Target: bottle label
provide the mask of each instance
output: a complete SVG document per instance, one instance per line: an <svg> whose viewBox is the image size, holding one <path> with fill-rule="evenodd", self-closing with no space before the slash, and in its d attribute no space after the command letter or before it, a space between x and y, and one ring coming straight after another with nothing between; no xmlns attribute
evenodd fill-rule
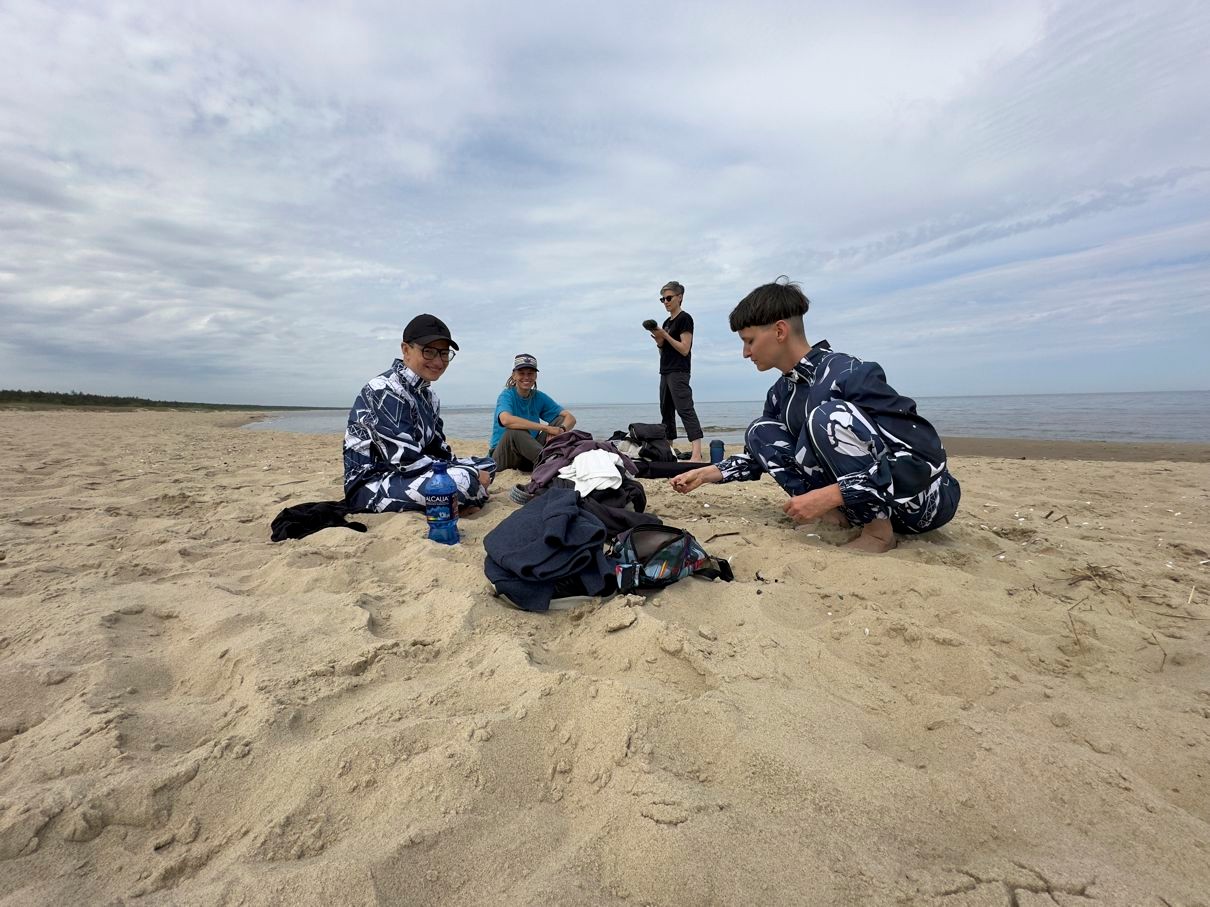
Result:
<svg viewBox="0 0 1210 907"><path fill-rule="evenodd" d="M445 496L426 496L426 516L429 523L457 519L457 502L456 498Z"/></svg>

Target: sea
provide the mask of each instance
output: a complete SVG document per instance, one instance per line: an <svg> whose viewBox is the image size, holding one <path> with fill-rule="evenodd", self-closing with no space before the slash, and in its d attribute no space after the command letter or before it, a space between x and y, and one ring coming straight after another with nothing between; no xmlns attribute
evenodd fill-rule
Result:
<svg viewBox="0 0 1210 907"><path fill-rule="evenodd" d="M1174 441L1210 442L1210 390L1154 393L1058 394L1006 396L942 396L917 398L918 411L932 422L943 437L975 437L1154 442ZM634 422L660 422L657 402L608 404L566 405L577 417L577 426L602 439ZM763 401L697 402L695 406L707 440L718 439L728 444L741 443L745 427L762 411ZM275 414L247 425L248 430L343 434L347 409L291 410ZM495 406L442 406L442 413L447 437L469 440L488 440Z"/></svg>

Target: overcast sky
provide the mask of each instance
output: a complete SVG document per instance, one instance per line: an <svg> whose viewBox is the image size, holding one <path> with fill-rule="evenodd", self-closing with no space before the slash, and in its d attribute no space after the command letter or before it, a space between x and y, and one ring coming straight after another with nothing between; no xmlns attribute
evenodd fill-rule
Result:
<svg viewBox="0 0 1210 907"><path fill-rule="evenodd" d="M40 3L0 0L0 388L86 391L217 402L344 405L397 354L401 325L423 310L446 319L463 350L437 388L446 403L491 403L519 350L539 356L542 387L566 403L655 400L658 356L640 322L664 315L656 293L671 278L686 284L685 308L696 318L693 384L698 400L759 399L772 379L742 360L726 314L749 289L786 273L812 297L807 336L884 365L893 385L908 395L1210 389L1210 6L1202 2L830 3L334 3Z"/></svg>

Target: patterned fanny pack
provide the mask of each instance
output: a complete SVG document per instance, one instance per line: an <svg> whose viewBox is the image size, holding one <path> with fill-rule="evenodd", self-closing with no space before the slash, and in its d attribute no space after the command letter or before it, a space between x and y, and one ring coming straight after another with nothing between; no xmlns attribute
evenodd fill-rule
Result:
<svg viewBox="0 0 1210 907"><path fill-rule="evenodd" d="M651 525L632 528L620 534L612 543L607 553L610 558L616 561L615 573L619 592L626 592L639 588L663 588L686 576L694 575L709 579L721 579L727 582L733 581L734 574L728 561L710 556L692 534L684 530L669 526Z"/></svg>

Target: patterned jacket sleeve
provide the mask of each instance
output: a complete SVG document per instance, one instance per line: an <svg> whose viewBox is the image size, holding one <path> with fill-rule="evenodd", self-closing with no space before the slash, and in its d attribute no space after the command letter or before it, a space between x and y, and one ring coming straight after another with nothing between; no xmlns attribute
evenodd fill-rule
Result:
<svg viewBox="0 0 1210 907"><path fill-rule="evenodd" d="M715 464L722 474L722 483L737 481L749 481L758 480L764 471L760 462L745 449L744 453L734 455ZM781 419L779 407L779 390L782 383L780 381L769 390L761 419Z"/></svg>

